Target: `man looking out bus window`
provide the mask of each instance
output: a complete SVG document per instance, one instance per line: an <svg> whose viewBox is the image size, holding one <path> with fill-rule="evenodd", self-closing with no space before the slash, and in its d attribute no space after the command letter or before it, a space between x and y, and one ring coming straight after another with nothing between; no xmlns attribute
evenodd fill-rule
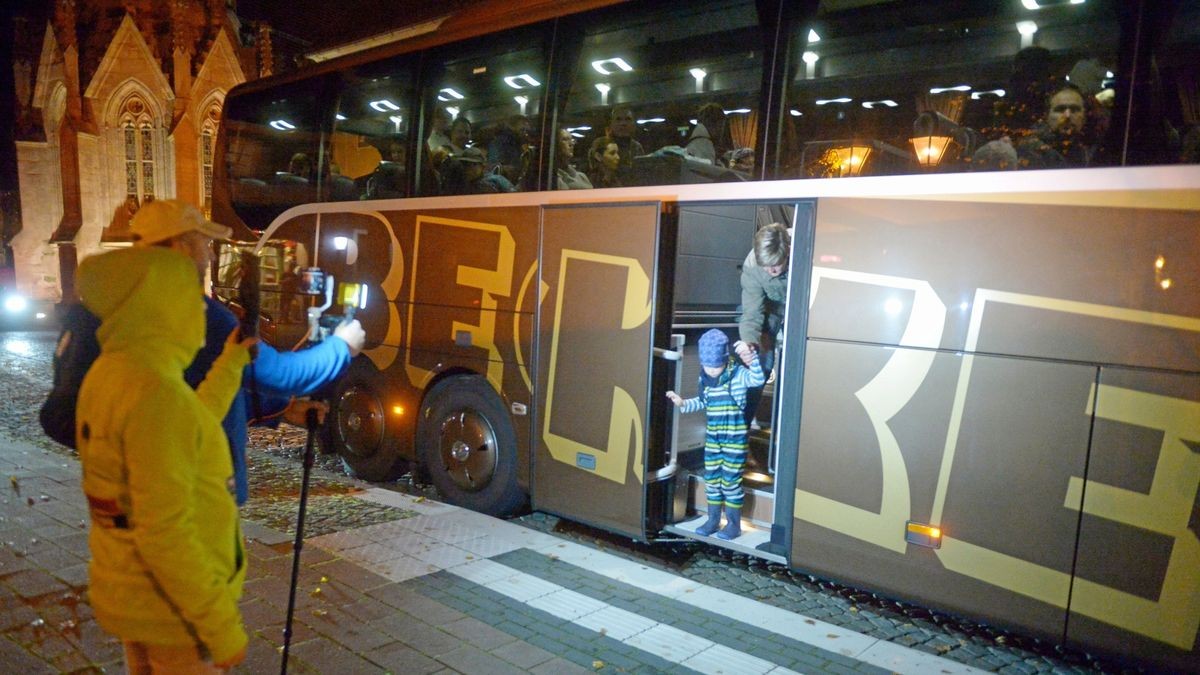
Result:
<svg viewBox="0 0 1200 675"><path fill-rule="evenodd" d="M633 110L626 106L619 105L612 108L608 125L607 136L615 143L620 154L620 166L623 171L632 167L633 157L646 154L642 144L633 137L636 131L636 127Z"/></svg>
<svg viewBox="0 0 1200 675"><path fill-rule="evenodd" d="M784 306L787 294L791 238L790 230L782 223L773 223L758 230L755 235L752 249L743 262L741 277L742 301L742 314L739 324L739 338L759 352L765 377L769 378L775 364L776 350L783 326ZM745 410L748 425L756 428L755 414L763 389L762 385L748 390Z"/></svg>
<svg viewBox="0 0 1200 675"><path fill-rule="evenodd" d="M246 465L247 425L251 415L274 418L281 412L288 421L301 424L308 404L302 402L289 407L289 397L310 395L338 378L364 346L365 334L358 320L338 325L331 337L310 349L281 353L261 342L253 363L244 370L242 384L222 422L232 454L238 505L243 504L249 496ZM202 285L211 261L212 242L216 239L224 239L232 235L230 228L208 221L194 206L178 200L163 200L142 206L131 222L130 227L137 247L157 246L177 250L192 259ZM204 380L220 353L226 338L239 323L231 310L205 294L206 342L184 374L186 382L195 389Z"/></svg>

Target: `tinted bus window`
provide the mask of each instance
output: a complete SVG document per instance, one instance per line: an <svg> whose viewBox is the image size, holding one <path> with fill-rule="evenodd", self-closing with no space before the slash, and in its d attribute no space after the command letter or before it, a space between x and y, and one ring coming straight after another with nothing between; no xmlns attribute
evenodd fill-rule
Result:
<svg viewBox="0 0 1200 675"><path fill-rule="evenodd" d="M431 57L435 73L427 82L423 100L426 119L423 136L428 170L422 177L421 193L451 195L534 190L537 170L537 142L546 81L545 43L549 38L550 30L523 30L473 43L451 46L438 51Z"/></svg>
<svg viewBox="0 0 1200 675"><path fill-rule="evenodd" d="M328 200L385 199L408 196L408 157L409 131L412 118L413 80L408 60L393 59L360 67L345 73L338 99L330 145L329 183Z"/></svg>
<svg viewBox="0 0 1200 675"><path fill-rule="evenodd" d="M1127 164L1145 164L1200 163L1200 2L1163 2L1152 4L1147 13L1147 26L1144 33L1160 37L1147 41L1147 74L1135 86L1132 93L1133 114L1130 143L1125 159Z"/></svg>
<svg viewBox="0 0 1200 675"><path fill-rule="evenodd" d="M762 70L762 42L755 2L739 1L697 3L658 3L638 12L622 7L619 11L597 14L595 20L582 26L582 42L566 106L557 134L555 185L560 189L705 182L748 179L753 171Z"/></svg>
<svg viewBox="0 0 1200 675"><path fill-rule="evenodd" d="M276 217L289 207L318 200L321 186L320 164L323 159L324 136L322 130L325 114L322 104L328 91L326 78L315 78L275 87L268 91L244 94L230 100L222 122L227 140L224 159L224 170L233 207L249 227L262 230Z"/></svg>
<svg viewBox="0 0 1200 675"><path fill-rule="evenodd" d="M835 177L945 171L1058 168L1104 165L1113 161L1112 149L1105 146L1119 75L1116 71L1120 29L1114 4L1101 1L1078 3L1031 0L1022 2L944 3L887 3L840 10L841 3L823 3L813 20L800 22L791 44L779 177Z"/></svg>

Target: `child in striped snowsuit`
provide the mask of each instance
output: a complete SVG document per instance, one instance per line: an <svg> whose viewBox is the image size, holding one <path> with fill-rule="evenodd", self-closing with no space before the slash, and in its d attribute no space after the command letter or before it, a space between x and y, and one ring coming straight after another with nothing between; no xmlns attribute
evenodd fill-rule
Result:
<svg viewBox="0 0 1200 675"><path fill-rule="evenodd" d="M667 392L667 396L684 414L705 409L707 417L704 458L708 520L694 531L706 537L715 533L718 538L732 540L740 535L740 517L744 495L741 485L748 447L745 411L748 388L762 386L766 380L754 349L741 340L733 345L741 364L728 354L728 338L721 330L711 329L699 339L699 358L702 369L699 385L699 396L684 400L674 391ZM728 523L717 532L723 505Z"/></svg>

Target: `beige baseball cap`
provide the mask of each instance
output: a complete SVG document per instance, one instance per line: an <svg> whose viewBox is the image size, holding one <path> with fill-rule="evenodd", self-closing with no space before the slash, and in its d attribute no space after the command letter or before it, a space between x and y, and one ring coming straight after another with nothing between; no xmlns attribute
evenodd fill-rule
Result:
<svg viewBox="0 0 1200 675"><path fill-rule="evenodd" d="M217 240L228 239L232 234L231 228L208 221L195 206L180 200L171 199L152 201L141 206L130 221L130 229L136 243L155 244L191 231L195 231Z"/></svg>

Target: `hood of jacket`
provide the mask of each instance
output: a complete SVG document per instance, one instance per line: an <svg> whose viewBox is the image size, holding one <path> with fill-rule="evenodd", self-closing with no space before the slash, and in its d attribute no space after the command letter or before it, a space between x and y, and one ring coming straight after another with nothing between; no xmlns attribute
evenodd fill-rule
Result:
<svg viewBox="0 0 1200 675"><path fill-rule="evenodd" d="M103 353L130 352L161 354L182 372L205 342L205 307L194 263L185 255L174 250L158 247L139 248L135 247L92 256L84 260L78 269L77 282L82 304L102 321L96 334Z"/></svg>

